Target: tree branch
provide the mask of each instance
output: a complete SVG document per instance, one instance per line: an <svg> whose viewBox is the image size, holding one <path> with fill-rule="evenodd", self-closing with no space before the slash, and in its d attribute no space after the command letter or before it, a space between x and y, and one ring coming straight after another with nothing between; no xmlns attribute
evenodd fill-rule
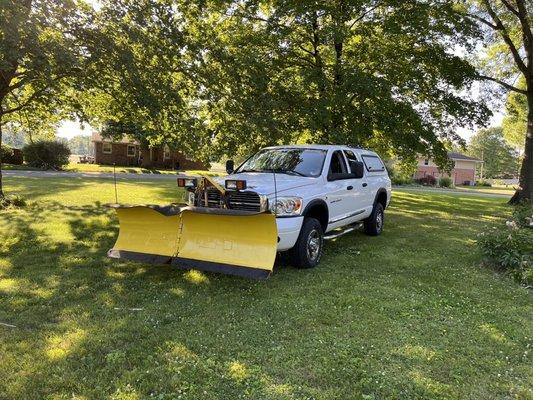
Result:
<svg viewBox="0 0 533 400"><path fill-rule="evenodd" d="M491 17L495 23L496 29L501 35L505 43L506 43L510 50L514 60L518 68L523 74L527 76L527 68L522 59L516 47L510 37L506 29L501 20L491 6L489 0L482 0L488 13Z"/></svg>
<svg viewBox="0 0 533 400"><path fill-rule="evenodd" d="M497 26L493 24L489 21L484 18L481 17L474 14L465 14L465 16L475 19L479 21L488 26L494 30L497 30L498 28Z"/></svg>
<svg viewBox="0 0 533 400"><path fill-rule="evenodd" d="M527 10L523 0L516 0L518 9L518 13L517 15L520 21L524 37L524 43L526 47L526 51L533 52L531 48L533 45L533 33L529 22ZM530 68L533 68L531 65L530 64ZM529 45L529 51L527 48Z"/></svg>
<svg viewBox="0 0 533 400"><path fill-rule="evenodd" d="M513 13L514 15L518 17L519 15L518 11L506 0L501 0L504 5L505 5L507 9Z"/></svg>
<svg viewBox="0 0 533 400"><path fill-rule="evenodd" d="M351 23L348 29L350 29L351 30L357 22L361 21L364 17L373 11L381 5L381 1L378 1L374 6L370 8L365 11Z"/></svg>
<svg viewBox="0 0 533 400"><path fill-rule="evenodd" d="M503 81L499 79L483 75L478 75L476 76L480 79L492 81L499 84L500 85L511 91L513 91L522 94L527 95L527 90L520 89Z"/></svg>

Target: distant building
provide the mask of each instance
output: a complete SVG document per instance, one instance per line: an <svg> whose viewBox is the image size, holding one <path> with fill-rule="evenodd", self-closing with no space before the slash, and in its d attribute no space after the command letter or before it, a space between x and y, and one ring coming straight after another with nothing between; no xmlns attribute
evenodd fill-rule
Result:
<svg viewBox="0 0 533 400"><path fill-rule="evenodd" d="M428 175L432 175L437 179L444 176L450 177L455 185L473 185L477 179L476 172L476 166L484 161L479 160L479 159L467 156L460 153L453 152L449 152L448 156L454 163L454 167L449 174L439 170L438 166L434 163L432 159L421 157L418 158L418 168L414 178L418 179Z"/></svg>
<svg viewBox="0 0 533 400"><path fill-rule="evenodd" d="M166 145L153 147L143 146L138 141L133 141L125 137L118 141L114 141L104 138L95 131L92 135L92 141L94 145L95 163L99 164L123 166L137 166L147 168L188 169L208 169L209 166L178 151Z"/></svg>

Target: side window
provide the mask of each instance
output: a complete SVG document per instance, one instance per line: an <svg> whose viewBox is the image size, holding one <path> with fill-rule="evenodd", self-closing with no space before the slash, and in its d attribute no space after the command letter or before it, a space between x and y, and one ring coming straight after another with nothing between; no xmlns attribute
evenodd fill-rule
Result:
<svg viewBox="0 0 533 400"><path fill-rule="evenodd" d="M345 153L346 158L348 161L348 165L350 168L351 171L350 163L351 165L351 162L358 161L356 156L354 152L350 150L344 150L344 155Z"/></svg>
<svg viewBox="0 0 533 400"><path fill-rule="evenodd" d="M384 165L381 160L377 156L367 155L363 155L362 158L368 172L377 172L384 171L385 169Z"/></svg>
<svg viewBox="0 0 533 400"><path fill-rule="evenodd" d="M331 161L329 169L329 175L338 174L344 174L348 172L345 160L341 151L337 150L332 155Z"/></svg>

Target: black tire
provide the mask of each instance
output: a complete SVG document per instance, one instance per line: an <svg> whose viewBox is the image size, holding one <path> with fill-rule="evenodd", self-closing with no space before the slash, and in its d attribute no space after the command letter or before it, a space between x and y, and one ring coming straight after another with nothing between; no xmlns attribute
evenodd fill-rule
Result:
<svg viewBox="0 0 533 400"><path fill-rule="evenodd" d="M317 219L313 218L305 218L297 241L294 247L289 252L291 264L298 268L304 269L316 267L320 261L323 251L323 246L324 242L323 235L323 230L321 225ZM312 239L314 243L310 243Z"/></svg>
<svg viewBox="0 0 533 400"><path fill-rule="evenodd" d="M383 229L384 221L384 209L382 204L378 202L374 206L372 213L364 222L364 230L367 235L372 236L376 236L380 235Z"/></svg>

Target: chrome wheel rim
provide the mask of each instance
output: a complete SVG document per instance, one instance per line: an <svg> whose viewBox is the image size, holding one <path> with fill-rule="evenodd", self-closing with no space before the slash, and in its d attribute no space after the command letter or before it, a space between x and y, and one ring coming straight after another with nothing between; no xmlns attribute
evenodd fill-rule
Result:
<svg viewBox="0 0 533 400"><path fill-rule="evenodd" d="M381 231L383 226L383 213L381 212L379 212L376 217L376 227L378 231Z"/></svg>
<svg viewBox="0 0 533 400"><path fill-rule="evenodd" d="M321 242L321 240L319 232L315 229L310 232L310 233L308 237L307 246L307 253L309 260L313 260L314 261L318 256L320 252Z"/></svg>

